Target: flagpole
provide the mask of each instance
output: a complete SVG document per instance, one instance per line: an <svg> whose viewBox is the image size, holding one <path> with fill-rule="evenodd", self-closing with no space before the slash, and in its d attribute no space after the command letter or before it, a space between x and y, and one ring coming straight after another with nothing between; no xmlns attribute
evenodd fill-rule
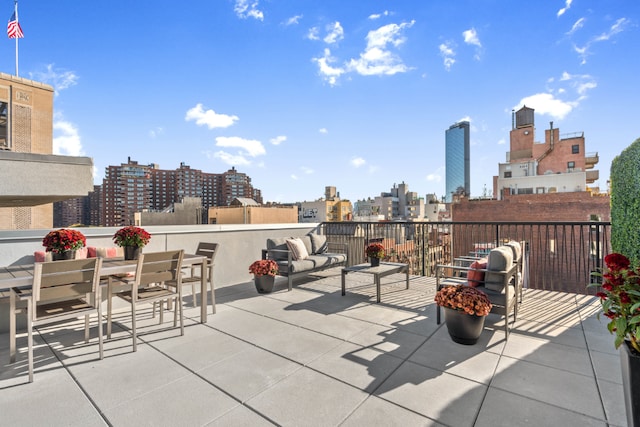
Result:
<svg viewBox="0 0 640 427"><path fill-rule="evenodd" d="M19 37L15 37L15 57L16 65L15 63L16 69L16 77L19 77L18 60L18 41ZM15 14L16 20L19 24L17 5L17 0L15 0L14 7Z"/></svg>

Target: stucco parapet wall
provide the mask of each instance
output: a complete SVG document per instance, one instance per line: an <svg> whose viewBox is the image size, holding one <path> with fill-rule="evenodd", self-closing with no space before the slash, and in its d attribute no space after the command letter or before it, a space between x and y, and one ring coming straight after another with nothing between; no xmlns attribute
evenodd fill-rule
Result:
<svg viewBox="0 0 640 427"><path fill-rule="evenodd" d="M48 154L20 153L9 151L0 151L0 207L33 206L87 195L93 188L93 160L88 157L77 157Z"/></svg>

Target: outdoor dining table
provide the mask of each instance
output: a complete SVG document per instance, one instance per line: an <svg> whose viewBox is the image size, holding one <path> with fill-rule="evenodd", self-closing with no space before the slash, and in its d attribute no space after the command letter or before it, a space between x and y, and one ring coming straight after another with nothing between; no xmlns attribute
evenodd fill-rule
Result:
<svg viewBox="0 0 640 427"><path fill-rule="evenodd" d="M0 297L7 296L10 288L17 287L32 287L34 264L24 264L4 267L0 267ZM121 258L105 258L100 271L102 277L107 277L111 275L124 274L135 272L137 260L125 260ZM182 267L188 267L195 266L201 268L204 272L208 267L208 258L205 256L190 254L184 254ZM207 274L201 274L201 323L207 323Z"/></svg>

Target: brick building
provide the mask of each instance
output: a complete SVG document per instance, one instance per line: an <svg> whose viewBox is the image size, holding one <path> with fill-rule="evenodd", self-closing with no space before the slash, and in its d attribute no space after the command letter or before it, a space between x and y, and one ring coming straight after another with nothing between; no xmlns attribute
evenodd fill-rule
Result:
<svg viewBox="0 0 640 427"><path fill-rule="evenodd" d="M251 178L233 168L221 174L206 173L181 163L179 168L174 170L162 170L157 164L141 165L129 158L127 163L107 167L101 190L102 194L100 200L102 204L100 226L117 226L135 224L135 212L172 212L174 204L181 202L186 198L200 198L202 202L202 222L206 223L207 210L214 206L227 206L235 199L241 197L251 198L262 204L261 192L251 186Z"/></svg>
<svg viewBox="0 0 640 427"><path fill-rule="evenodd" d="M586 191L599 192L599 187L587 187L599 179L599 172L593 169L598 162L598 153L585 153L585 140L583 131L566 134L560 134L559 128L554 128L552 121L544 133L544 142L536 141L534 117L534 110L525 106L514 113L512 129L510 133L510 150L507 154L507 162L499 164L499 175L494 177L494 196L499 200L508 194L540 194L564 192L582 192Z"/></svg>

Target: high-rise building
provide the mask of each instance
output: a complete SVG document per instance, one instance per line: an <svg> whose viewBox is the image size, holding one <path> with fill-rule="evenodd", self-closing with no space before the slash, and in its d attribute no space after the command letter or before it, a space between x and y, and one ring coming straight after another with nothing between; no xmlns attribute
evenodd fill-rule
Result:
<svg viewBox="0 0 640 427"><path fill-rule="evenodd" d="M462 121L452 125L449 129L445 131L445 155L446 159L445 164L446 169L445 190L445 198L447 202L451 202L454 194L460 195L463 191L465 196L470 197L470 125L468 121Z"/></svg>

